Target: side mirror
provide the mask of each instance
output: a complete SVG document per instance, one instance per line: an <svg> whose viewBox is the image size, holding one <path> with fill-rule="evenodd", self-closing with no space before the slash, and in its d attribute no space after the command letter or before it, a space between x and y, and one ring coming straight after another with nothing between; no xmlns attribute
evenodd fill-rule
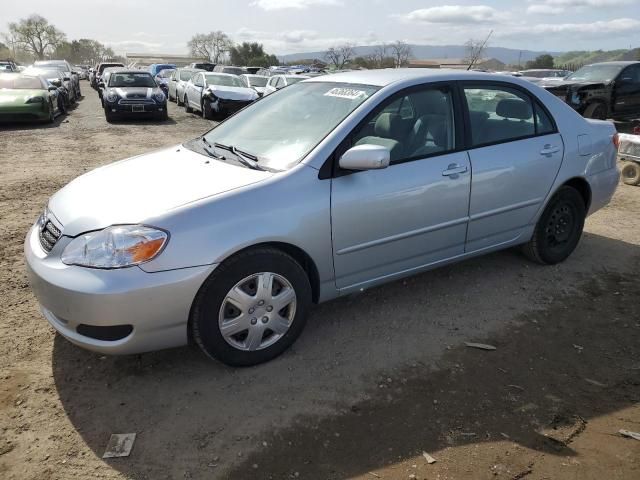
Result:
<svg viewBox="0 0 640 480"><path fill-rule="evenodd" d="M54 85L56 87L60 87L62 86L62 82L58 79L56 79L51 81L52 85Z"/></svg>
<svg viewBox="0 0 640 480"><path fill-rule="evenodd" d="M391 153L389 149L382 146L370 144L364 144L352 148L343 154L339 161L339 165L342 169L359 171L383 169L389 167Z"/></svg>
<svg viewBox="0 0 640 480"><path fill-rule="evenodd" d="M72 71L71 74L74 75L78 75L78 72L76 71Z"/></svg>
<svg viewBox="0 0 640 480"><path fill-rule="evenodd" d="M99 81L98 83L98 87L103 88L105 87L105 85L103 81Z"/></svg>
<svg viewBox="0 0 640 480"><path fill-rule="evenodd" d="M57 91L58 87L55 86L55 85L51 85L48 87L48 91Z"/></svg>
<svg viewBox="0 0 640 480"><path fill-rule="evenodd" d="M66 81L71 81L70 77L65 77L64 76L63 81L68 82Z"/></svg>

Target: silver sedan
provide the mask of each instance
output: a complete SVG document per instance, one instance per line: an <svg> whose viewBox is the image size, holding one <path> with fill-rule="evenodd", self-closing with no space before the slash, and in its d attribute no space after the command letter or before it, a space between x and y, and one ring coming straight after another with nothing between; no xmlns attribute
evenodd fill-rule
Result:
<svg viewBox="0 0 640 480"><path fill-rule="evenodd" d="M26 236L25 253L31 284L48 322L67 339L82 347L109 354L130 354L196 343L206 354L230 365L249 365L270 360L286 350L302 332L311 305L475 256L519 245L531 260L550 266L566 259L578 245L586 217L609 203L619 181L616 159L617 135L611 122L587 120L545 90L517 78L469 72L400 69L345 73L304 81L263 98L202 136L179 145L109 165L77 178L52 196L44 212Z"/></svg>

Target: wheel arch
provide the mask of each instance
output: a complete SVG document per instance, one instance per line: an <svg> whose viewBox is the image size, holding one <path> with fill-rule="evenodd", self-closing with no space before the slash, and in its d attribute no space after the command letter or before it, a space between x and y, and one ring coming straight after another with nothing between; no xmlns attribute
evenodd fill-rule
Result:
<svg viewBox="0 0 640 480"><path fill-rule="evenodd" d="M592 196L592 192L591 187L587 180L581 177L574 177L564 182L559 188L564 186L568 186L573 188L578 191L583 199L585 206L586 213L587 211L588 213L591 206Z"/></svg>

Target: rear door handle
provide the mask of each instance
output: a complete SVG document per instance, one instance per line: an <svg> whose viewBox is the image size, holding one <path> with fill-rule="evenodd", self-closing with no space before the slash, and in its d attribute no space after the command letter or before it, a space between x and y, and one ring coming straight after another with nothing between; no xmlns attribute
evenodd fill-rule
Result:
<svg viewBox="0 0 640 480"><path fill-rule="evenodd" d="M460 166L456 164L450 164L447 169L448 170L443 171L442 174L444 176L450 177L459 175L467 172L469 167L465 166Z"/></svg>
<svg viewBox="0 0 640 480"><path fill-rule="evenodd" d="M545 145L545 146L540 152L541 155L546 156L550 156L560 151L560 148L556 146L549 145Z"/></svg>

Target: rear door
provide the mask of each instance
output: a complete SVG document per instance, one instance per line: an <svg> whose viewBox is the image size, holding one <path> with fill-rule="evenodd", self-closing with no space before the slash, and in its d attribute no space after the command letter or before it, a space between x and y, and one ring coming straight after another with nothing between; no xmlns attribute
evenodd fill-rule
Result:
<svg viewBox="0 0 640 480"><path fill-rule="evenodd" d="M345 292L382 282L463 253L467 226L471 172L467 153L459 149L463 144L454 120L454 93L448 85L437 86L423 86L395 96L382 104L355 130L342 148L346 151L351 146L369 144L385 146L391 151L391 164L387 169L356 172L338 172L332 182L331 212L335 270L337 287Z"/></svg>
<svg viewBox="0 0 640 480"><path fill-rule="evenodd" d="M462 83L463 96L466 101L470 148L469 153L473 173L470 202L470 218L467 239L466 251L471 252L489 248L515 241L529 231L536 215L548 194L560 169L564 152L564 144L551 117L541 103L526 91L510 85L489 82Z"/></svg>

